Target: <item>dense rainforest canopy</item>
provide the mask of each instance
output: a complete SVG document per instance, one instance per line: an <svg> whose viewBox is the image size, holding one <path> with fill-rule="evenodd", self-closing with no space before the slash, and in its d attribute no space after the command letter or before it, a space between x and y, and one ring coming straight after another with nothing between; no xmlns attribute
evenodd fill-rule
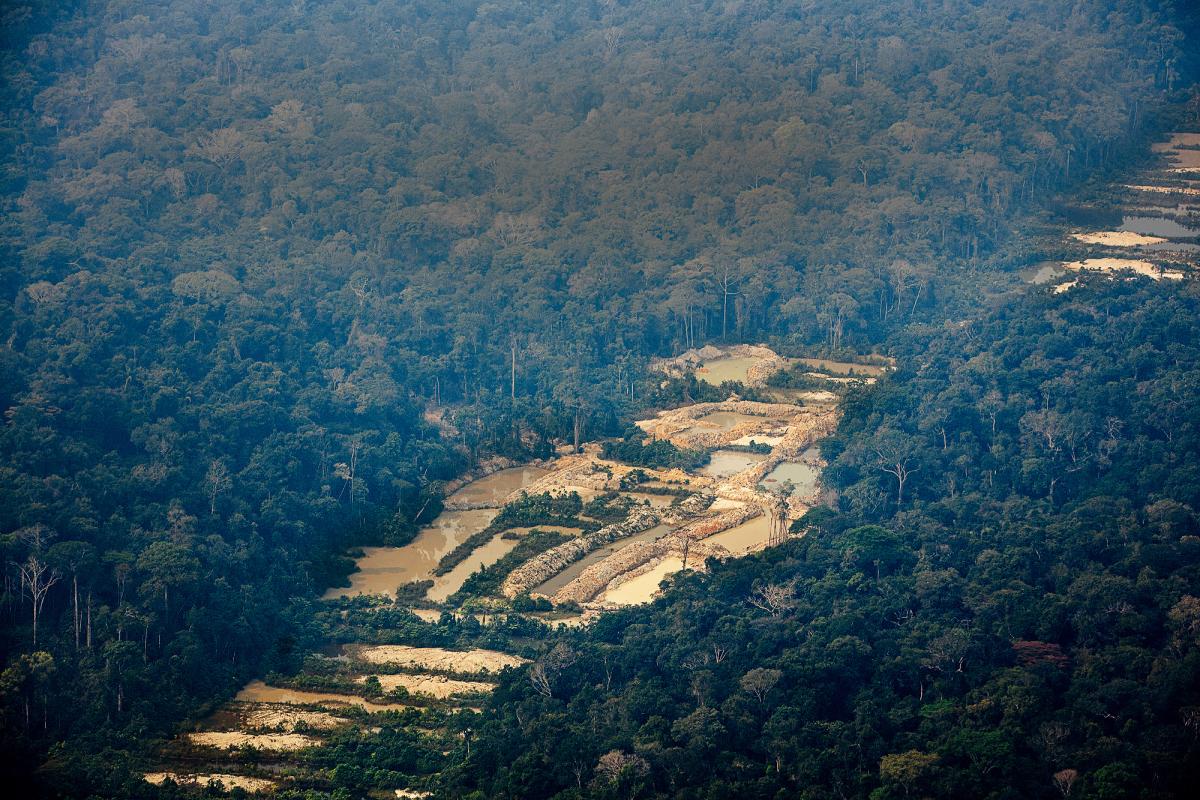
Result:
<svg viewBox="0 0 1200 800"><path fill-rule="evenodd" d="M1200 767L1200 516L1200 406L1193 401L1200 364L1200 292L1187 288L1102 283L1069 296L1044 291L967 326L913 332L896 345L905 369L848 405L839 434L825 443L844 508L817 508L798 523L806 535L751 558L726 562L709 575L681 577L653 607L609 615L542 658L552 678L548 692L515 674L493 700L494 717L477 733L472 757L443 775L445 795L490 797L870 798L1146 798L1187 797ZM895 476L879 468L882 458L906 460L912 475L906 499L897 504Z"/></svg>
<svg viewBox="0 0 1200 800"><path fill-rule="evenodd" d="M653 715L592 716L599 742L640 760L630 772L649 793L671 787L650 747L675 748L690 735L668 729L735 696L753 706L693 726L730 739L724 782L743 783L742 763L771 764L771 787L844 779L850 764L916 751L890 788L968 792L944 738L967 725L1006 736L1035 722L968 710L1011 665L996 625L955 587L994 588L975 566L989 548L999 553L994 572L1063 607L1046 632L1015 621L1003 633L1060 648L1070 667L1041 669L1059 706L1038 705L1036 723L1085 719L1068 695L1086 654L1108 651L1121 675L1078 689L1082 704L1111 689L1114 704L1176 643L1185 575L1166 577L1186 563L1197 481L1178 461L1196 448L1184 427L1194 395L1190 299L1157 302L1146 288L1113 287L1115 317L1166 339L1130 335L1103 363L1131 385L1116 393L1082 354L1107 323L1061 299L980 320L982 290L1031 259L1039 203L1087 178L1111 174L1145 154L1153 115L1188 79L1185 9L1164 0L1095 1L527 2L36 0L0 7L0 410L0 551L6 578L0 598L0 738L6 770L23 774L45 761L67 795L126 762L197 710L292 655L298 631L292 605L344 576L346 544L404 540L439 510L443 484L489 455L543 456L554 441L622 435L632 414L667 399L644 369L649 358L712 342L769 340L782 349L824 353L889 348L907 370L851 406L831 453L845 508L812 526L812 539L719 573L709 589L690 577L662 608L693 605L697 591L746 630L768 627L759 666L788 676L760 697L730 688L744 676L715 670L693 709L665 690ZM890 654L945 635L963 644L965 673L946 665L886 680L865 654L844 683L866 693L887 683L897 702L801 698L780 638L838 609L848 650ZM1076 637L1068 580L1007 550L1022 544L1099 581L1118 580L1145 627L1093 645ZM1143 744L1103 748L1089 732L1072 732L1063 768L1109 768L1164 793L1177 786L1180 763L1158 771L1150 751L1179 754L1181 734L1160 704ZM835 727L857 717L881 730L835 766L803 761L804 749L829 745L813 732L761 733L784 697ZM493 777L480 760L446 776L448 790L548 794L590 781L530 768L532 756ZM600 694L581 671L557 724L574 731L595 697L627 705L632 685L657 685L633 652ZM826 575L828 587L805 598L812 610L750 618L742 588ZM1094 494L1113 506L1105 547L1080 552L1074 509ZM874 447L914 451L921 467L902 491L864 461ZM899 550L882 568L841 565L849 532ZM950 584L925 617L908 597L920 563ZM1017 374L1008 346L1032 359L1071 362L1088 375ZM645 635L691 650L695 633L670 625L657 609ZM1007 739L1010 759L978 767L984 776L1049 759ZM887 614L913 610L917 621L864 632L888 591ZM912 708L913 681L942 702L936 715ZM479 758L506 758L515 727L498 733ZM1169 415L1159 423L1124 420L1135 401ZM626 617L604 623L595 647L617 643ZM1132 741L1114 722L1085 717L1108 737ZM546 755L541 730L527 731L530 754ZM897 675L922 656L897 656ZM801 737L786 753L767 742ZM967 411L987 408L988 430Z"/></svg>

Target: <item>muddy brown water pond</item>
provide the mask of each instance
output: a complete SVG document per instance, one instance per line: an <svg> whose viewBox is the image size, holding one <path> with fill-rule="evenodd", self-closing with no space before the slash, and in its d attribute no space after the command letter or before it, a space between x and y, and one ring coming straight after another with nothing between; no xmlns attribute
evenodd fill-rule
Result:
<svg viewBox="0 0 1200 800"><path fill-rule="evenodd" d="M497 533L487 543L476 549L465 559L444 575L433 578L434 584L428 591L426 596L432 601L441 602L459 590L471 574L498 561L517 546L520 540L503 538L503 533Z"/></svg>
<svg viewBox="0 0 1200 800"><path fill-rule="evenodd" d="M588 567L601 561L629 545L640 542L651 542L670 532L672 527L665 525L659 525L641 533L621 539L592 551L540 585L534 588L531 593L537 593L552 596L580 575Z"/></svg>
<svg viewBox="0 0 1200 800"><path fill-rule="evenodd" d="M767 543L770 531L770 520L765 516L758 516L737 526L705 538L704 543L721 545L735 555L741 555L763 546Z"/></svg>
<svg viewBox="0 0 1200 800"><path fill-rule="evenodd" d="M752 357L726 357L701 364L695 373L701 381L717 386L728 381L736 381L745 384L748 379L748 370L762 359Z"/></svg>
<svg viewBox="0 0 1200 800"><path fill-rule="evenodd" d="M809 495L815 491L820 475L820 470L813 465L801 462L784 462L775 467L761 482L770 490L775 490L787 482L791 482L794 487L792 497Z"/></svg>
<svg viewBox="0 0 1200 800"><path fill-rule="evenodd" d="M653 508L663 508L671 505L675 498L673 495L667 495L637 492L623 492L622 495L626 496L640 503L644 502Z"/></svg>
<svg viewBox="0 0 1200 800"><path fill-rule="evenodd" d="M397 587L408 582L433 579L433 571L444 556L472 535L486 528L498 512L494 509L445 510L431 524L420 531L411 543L400 547L363 547L365 555L356 562L358 571L350 575L351 587L333 587L324 594L324 599L336 599L342 596L373 595L393 596ZM447 500L470 504L499 504L510 495L548 473L545 469L526 466L504 470L469 483L450 496ZM511 540L493 540L482 548L483 553L468 560L465 573L457 569L436 579L433 589L441 600L456 591L470 574L481 566L479 558L490 558L492 564L515 546Z"/></svg>
<svg viewBox="0 0 1200 800"><path fill-rule="evenodd" d="M750 422L764 422L766 418L738 412L717 411L697 418L695 427L714 429L724 432L730 431L742 424Z"/></svg>
<svg viewBox="0 0 1200 800"><path fill-rule="evenodd" d="M441 558L470 536L484 529L498 513L492 508L475 510L442 512L431 525L423 529L412 542L402 547L363 547L365 555L356 562L359 571L350 575L351 586L347 588L331 588L324 595L325 599L370 594L393 596L398 586L416 580L429 580Z"/></svg>
<svg viewBox="0 0 1200 800"><path fill-rule="evenodd" d="M848 376L848 375L877 377L882 375L887 371L885 367L877 365L862 364L813 358L801 358L796 361L805 365L837 375Z"/></svg>
<svg viewBox="0 0 1200 800"><path fill-rule="evenodd" d="M467 484L454 493L448 498L448 502L474 505L481 504L489 504L500 505L511 494L529 485L550 471L542 468L525 466L506 469Z"/></svg>
<svg viewBox="0 0 1200 800"><path fill-rule="evenodd" d="M711 454L709 463L699 470L703 474L718 479L726 478L735 475L768 458L768 454L753 453L725 450L716 450Z"/></svg>
<svg viewBox="0 0 1200 800"><path fill-rule="evenodd" d="M604 592L598 599L599 602L623 606L640 604L649 602L659 590L661 582L668 576L680 571L683 567L682 558L669 555L648 571Z"/></svg>
<svg viewBox="0 0 1200 800"><path fill-rule="evenodd" d="M1171 238L1187 238L1200 236L1200 229L1192 228L1174 220L1164 217L1138 216L1125 216L1122 221L1120 229L1126 231L1152 236Z"/></svg>

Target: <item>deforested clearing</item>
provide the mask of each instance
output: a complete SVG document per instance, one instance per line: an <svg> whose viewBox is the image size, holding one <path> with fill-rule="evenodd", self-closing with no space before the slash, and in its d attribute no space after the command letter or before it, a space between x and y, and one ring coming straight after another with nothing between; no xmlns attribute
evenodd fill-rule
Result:
<svg viewBox="0 0 1200 800"><path fill-rule="evenodd" d="M1064 262L1062 266L1067 270L1079 272L1085 271L1094 272L1115 272L1126 270L1157 280L1162 278L1171 279L1180 279L1184 276L1181 272L1164 270L1151 262L1143 260L1112 258L1098 258L1071 262Z"/></svg>
<svg viewBox="0 0 1200 800"><path fill-rule="evenodd" d="M387 674L374 676L363 676L358 679L359 684L367 681L369 677L375 677L384 691L392 691L398 688L403 688L411 693L444 699L457 695L487 693L493 690L493 685L488 683L455 679L437 675Z"/></svg>
<svg viewBox="0 0 1200 800"><path fill-rule="evenodd" d="M1132 185L1127 185L1124 187L1131 190L1148 192L1172 194L1180 194L1194 196L1200 196L1200 189L1188 187L1174 186Z"/></svg>
<svg viewBox="0 0 1200 800"><path fill-rule="evenodd" d="M224 749L247 747L268 751L288 751L299 750L320 745L319 740L301 734L289 733L256 734L237 731L201 731L187 734L185 738L194 745Z"/></svg>
<svg viewBox="0 0 1200 800"><path fill-rule="evenodd" d="M321 692L298 690L281 687L269 686L259 679L248 684L238 694L235 699L239 701L250 702L275 703L298 705L353 706L361 708L369 712L402 711L409 707L393 703L374 703L358 696Z"/></svg>
<svg viewBox="0 0 1200 800"><path fill-rule="evenodd" d="M191 774L171 772L153 772L144 774L144 780L155 785L163 785L168 779L181 786L198 786L203 787L213 783L219 784L226 790L241 789L247 792L254 793L273 791L278 785L276 781L260 778L222 773L199 773Z"/></svg>
<svg viewBox="0 0 1200 800"><path fill-rule="evenodd" d="M1105 231L1092 233L1072 233L1072 238L1083 243L1119 247L1135 247L1147 245L1165 243L1167 239L1155 236L1149 236L1127 231Z"/></svg>
<svg viewBox="0 0 1200 800"><path fill-rule="evenodd" d="M404 645L350 645L345 650L351 658L372 664L402 667L411 667L455 673L472 674L486 672L497 672L507 667L516 667L527 662L521 657L491 650L479 649L464 651L453 651L435 647L412 647Z"/></svg>
<svg viewBox="0 0 1200 800"><path fill-rule="evenodd" d="M668 555L648 570L605 591L598 599L598 603L622 606L639 604L649 602L660 589L660 585L666 577L679 571L683 568L682 558Z"/></svg>
<svg viewBox="0 0 1200 800"><path fill-rule="evenodd" d="M243 715L243 723L246 729L253 731L283 730L287 732L293 732L300 726L313 729L326 730L335 728L347 723L347 719L324 712L302 710L281 704L263 704L250 707Z"/></svg>

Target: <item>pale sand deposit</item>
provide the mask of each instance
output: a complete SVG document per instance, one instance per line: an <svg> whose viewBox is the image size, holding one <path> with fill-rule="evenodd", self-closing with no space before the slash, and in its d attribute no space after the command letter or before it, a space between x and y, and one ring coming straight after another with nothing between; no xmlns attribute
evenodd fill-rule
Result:
<svg viewBox="0 0 1200 800"><path fill-rule="evenodd" d="M278 703L295 705L354 706L372 713L388 711L403 711L411 707L400 704L390 703L373 703L363 698L353 695L298 690L269 686L262 681L258 680L251 682L238 693L234 700L252 703Z"/></svg>
<svg viewBox="0 0 1200 800"><path fill-rule="evenodd" d="M1084 243L1117 247L1136 247L1164 243L1167 239L1155 236L1150 236L1127 231L1106 231L1091 233L1078 233L1072 234L1072 238Z"/></svg>
<svg viewBox="0 0 1200 800"><path fill-rule="evenodd" d="M194 745L224 749L231 749L241 747L251 747L260 750L283 752L299 750L320 745L319 740L301 734L289 733L255 734L238 731L205 731L186 734L185 738Z"/></svg>
<svg viewBox="0 0 1200 800"><path fill-rule="evenodd" d="M293 733L299 727L322 730L329 730L347 723L347 719L324 712L300 710L284 704L262 704L249 707L242 715L243 724L246 729L253 731L265 731L282 730Z"/></svg>
<svg viewBox="0 0 1200 800"><path fill-rule="evenodd" d="M278 784L274 781L266 779L220 773L203 773L187 774L171 772L157 772L144 774L144 780L155 785L161 785L168 779L181 786L206 786L210 783L215 782L221 784L226 791L239 788L251 793L266 792L274 790Z"/></svg>
<svg viewBox="0 0 1200 800"><path fill-rule="evenodd" d="M386 675L375 675L384 691L392 691L398 688L403 688L411 693L445 699L456 695L486 693L491 692L494 688L493 684L455 679L437 675L385 674ZM368 676L361 676L356 682L364 683Z"/></svg>
<svg viewBox="0 0 1200 800"><path fill-rule="evenodd" d="M1125 188L1132 190L1139 191L1169 194L1180 194L1190 196L1200 196L1200 189L1187 187L1167 186L1137 185L1125 185Z"/></svg>
<svg viewBox="0 0 1200 800"><path fill-rule="evenodd" d="M598 599L598 603L622 606L640 604L648 602L659 592L661 583L666 577L679 571L683 568L682 558L668 555L650 569L604 592Z"/></svg>
<svg viewBox="0 0 1200 800"><path fill-rule="evenodd" d="M375 664L436 670L452 673L472 674L499 671L507 667L516 667L528 661L520 657L496 651L477 649L466 651L453 651L440 648L425 648L400 645L348 645L345 650L351 658Z"/></svg>

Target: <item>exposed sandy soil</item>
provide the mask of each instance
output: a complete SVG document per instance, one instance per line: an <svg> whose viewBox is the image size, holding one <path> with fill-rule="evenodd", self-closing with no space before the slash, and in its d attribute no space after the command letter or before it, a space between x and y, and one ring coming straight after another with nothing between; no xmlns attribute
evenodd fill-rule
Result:
<svg viewBox="0 0 1200 800"><path fill-rule="evenodd" d="M1113 258L1099 258L1063 263L1064 268L1071 271L1117 272L1123 270L1128 270L1155 280L1162 278L1171 279L1183 279L1183 273L1176 271L1165 271L1149 261L1141 260Z"/></svg>
<svg viewBox="0 0 1200 800"><path fill-rule="evenodd" d="M412 707L401 704L391 703L373 703L359 696L320 692L306 691L269 686L262 681L255 680L251 682L238 693L234 700L252 703L273 703L297 705L350 706L361 708L372 713L388 711L403 711Z"/></svg>
<svg viewBox="0 0 1200 800"><path fill-rule="evenodd" d="M1187 187L1169 186L1137 185L1125 185L1125 188L1132 190L1158 193L1173 194L1180 194L1190 196L1200 196L1200 189Z"/></svg>
<svg viewBox="0 0 1200 800"><path fill-rule="evenodd" d="M240 788L250 793L267 792L274 790L278 785L276 781L260 778L220 773L202 773L188 774L172 772L147 773L143 776L146 781L155 785L161 785L169 778L181 786L206 786L212 781L218 781L227 791L236 788Z"/></svg>
<svg viewBox="0 0 1200 800"><path fill-rule="evenodd" d="M1153 244L1159 244L1168 241L1164 238L1125 231L1106 231L1091 233L1077 233L1070 235L1075 239L1083 243L1117 247L1135 247Z"/></svg>
<svg viewBox="0 0 1200 800"><path fill-rule="evenodd" d="M250 731L269 731L282 730L286 732L294 732L298 725L313 729L328 730L346 724L348 720L325 712L300 710L286 704L255 704L247 707L242 714L243 726Z"/></svg>
<svg viewBox="0 0 1200 800"><path fill-rule="evenodd" d="M260 750L284 752L298 750L319 745L320 741L308 736L292 733L259 734L236 731L203 731L186 734L185 738L191 743L195 745L225 749L240 747L253 747Z"/></svg>
<svg viewBox="0 0 1200 800"><path fill-rule="evenodd" d="M815 409L780 403L765 403L733 399L717 403L703 403L661 412L653 419L637 421L638 426L656 439L667 439L678 446L688 448L714 448L761 437L783 437L793 428L823 428L831 420L836 420L836 413L826 409ZM712 418L714 414L741 415L736 418L728 417L733 423L719 426L705 425L704 418Z"/></svg>
<svg viewBox="0 0 1200 800"><path fill-rule="evenodd" d="M673 377L681 377L695 372L700 379L719 384L724 379L737 378L748 386L761 387L770 375L786 366L786 360L765 346L739 344L725 347L706 346L702 348L690 350L674 358L654 360L650 367ZM718 362L717 374L705 372L705 365ZM728 366L735 366L729 371Z"/></svg>
<svg viewBox="0 0 1200 800"><path fill-rule="evenodd" d="M477 649L466 651L453 651L440 648L424 648L401 645L348 645L345 650L351 658L374 664L437 670L451 673L474 674L499 671L506 667L515 667L527 662L524 658L496 651Z"/></svg>
<svg viewBox="0 0 1200 800"><path fill-rule="evenodd" d="M701 569L707 556L726 558L766 547L769 538L755 527L744 536L737 527L764 513L783 513L785 523L802 515L815 501L814 492L797 492L781 500L763 491L759 485L779 467L800 461L818 470L822 465L817 457L806 455L814 442L833 431L838 417L836 409L820 410L785 404L734 402L701 404L660 413L655 419L638 422L644 430L684 445L696 445L695 422L718 412L726 412L735 423L720 434L745 441L754 436L744 433L744 425L775 426L772 453L736 473L709 480L704 491L716 495L715 502L688 517L679 517L668 535L631 544L582 569L568 582L548 592L555 603L575 601L590 609L602 609L635 597L648 599L659 582L652 576L668 574L668 567L688 554L688 567ZM530 578L539 582L529 583L522 574L507 593L523 591L570 567L580 555L565 552L573 546L578 550L583 543L570 542L559 546L567 556L552 564L556 552L548 552ZM706 429L704 445L722 444L719 436ZM722 538L710 538L725 531L737 531L729 541L732 552ZM619 587L644 575L652 575L619 593ZM771 527L763 517L760 525L765 533ZM750 417L744 424L736 414Z"/></svg>
<svg viewBox="0 0 1200 800"><path fill-rule="evenodd" d="M834 374L845 376L872 376L877 377L886 373L890 367L894 367L894 359L884 359L880 356L872 356L873 360L887 360L887 365L876 363L872 364L838 361L828 359L812 358L801 358L794 360L798 363Z"/></svg>
<svg viewBox="0 0 1200 800"><path fill-rule="evenodd" d="M873 377L837 376L814 372L806 372L804 375L811 378L822 380L833 383L845 384L860 383L864 383L868 385L875 383L877 379Z"/></svg>
<svg viewBox="0 0 1200 800"><path fill-rule="evenodd" d="M491 692L494 688L492 684L480 682L454 679L436 675L386 674L375 676L384 690L389 691L402 687L411 693L445 699L456 695ZM357 680L361 684L367 680L366 675Z"/></svg>
<svg viewBox="0 0 1200 800"><path fill-rule="evenodd" d="M746 502L726 498L717 498L708 509L713 512L745 508Z"/></svg>
<svg viewBox="0 0 1200 800"><path fill-rule="evenodd" d="M583 453L565 455L555 461L549 472L527 486L525 490L531 494L549 493L556 496L576 491L586 500L608 491L619 491L622 478L638 468L600 458L601 445L591 443L585 446ZM686 472L676 469L661 470L642 468L652 481L665 484L696 480Z"/></svg>
<svg viewBox="0 0 1200 800"><path fill-rule="evenodd" d="M683 566L682 558L675 556L668 556L655 562L652 566L636 575L630 577L614 587L605 590L596 601L602 604L621 606L639 604L648 602L658 593L660 584L666 577L679 571Z"/></svg>

